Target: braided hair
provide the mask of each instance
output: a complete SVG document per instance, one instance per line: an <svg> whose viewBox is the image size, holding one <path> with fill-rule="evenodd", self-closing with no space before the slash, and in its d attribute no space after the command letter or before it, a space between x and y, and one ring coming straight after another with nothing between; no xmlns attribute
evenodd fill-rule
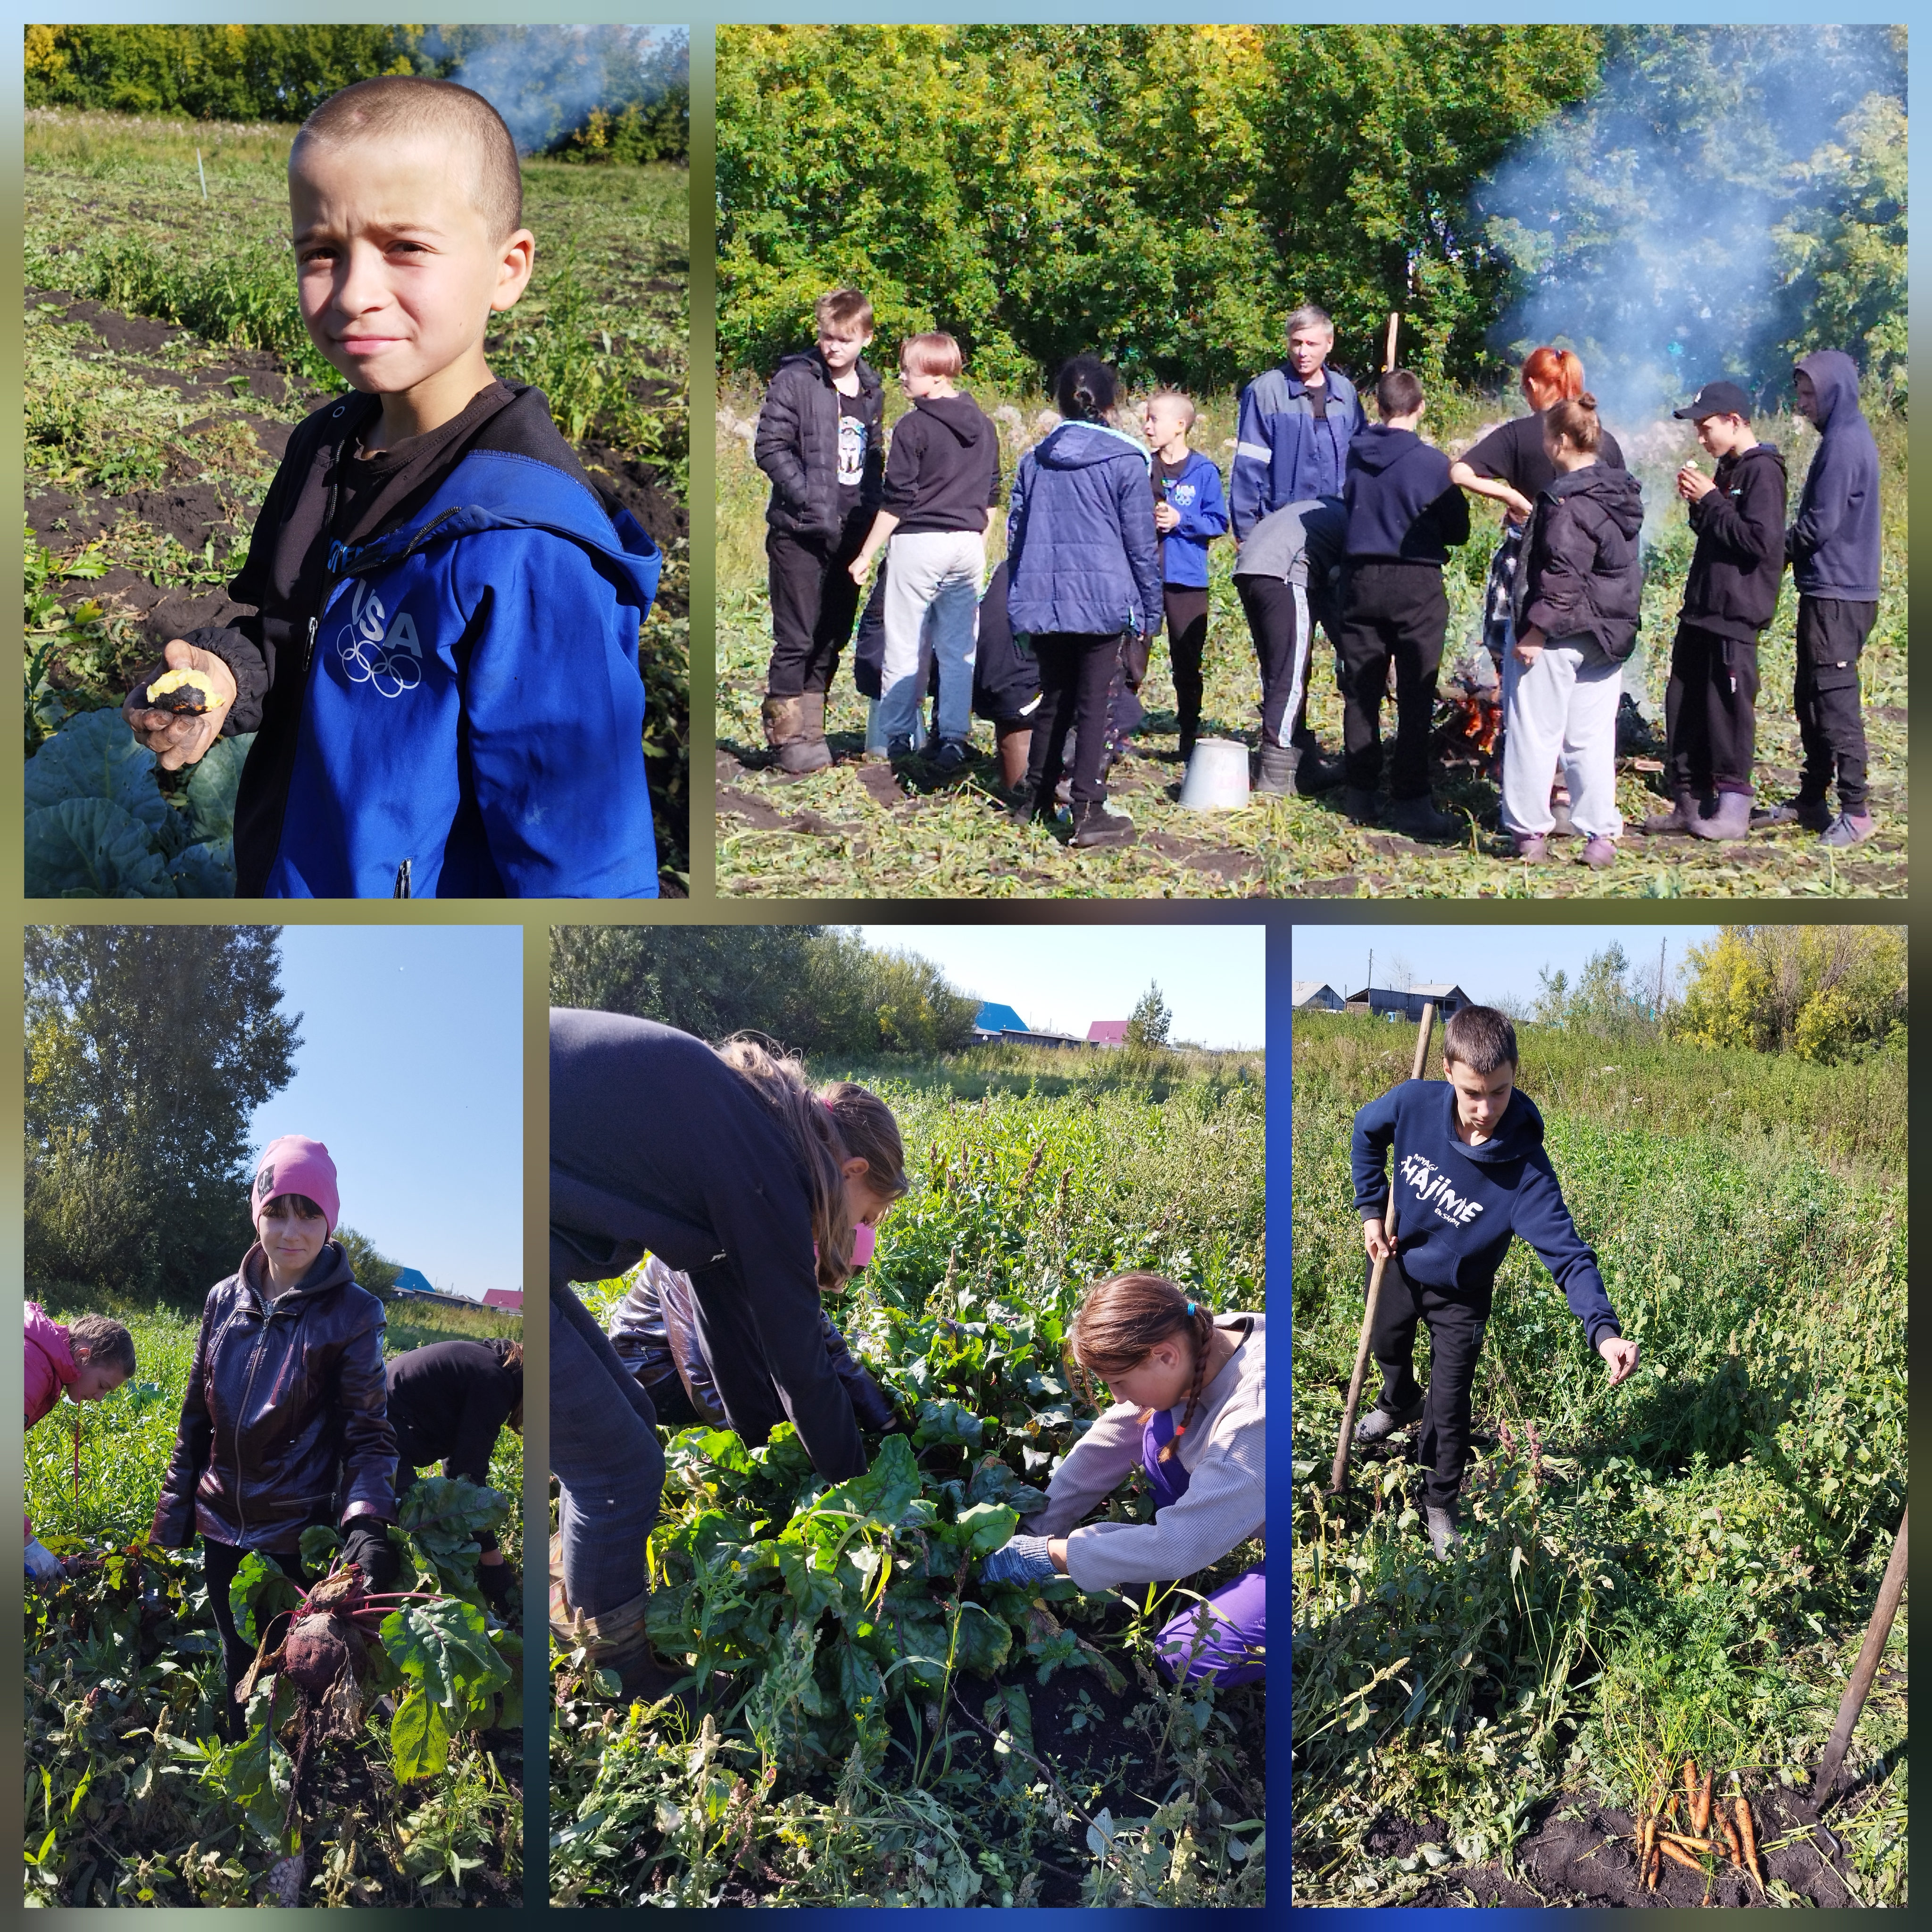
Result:
<svg viewBox="0 0 1932 1932"><path fill-rule="evenodd" d="M1069 1349L1084 1388L1088 1370L1105 1378L1130 1372L1144 1362L1154 1348L1184 1332L1192 1357L1192 1372L1185 1412L1173 1438L1162 1448L1159 1460L1170 1460L1200 1408L1214 1331L1214 1313L1203 1303L1190 1299L1166 1276L1138 1270L1117 1275L1094 1286L1084 1297L1069 1329ZM1143 1425L1152 1416L1150 1409L1142 1414Z"/></svg>

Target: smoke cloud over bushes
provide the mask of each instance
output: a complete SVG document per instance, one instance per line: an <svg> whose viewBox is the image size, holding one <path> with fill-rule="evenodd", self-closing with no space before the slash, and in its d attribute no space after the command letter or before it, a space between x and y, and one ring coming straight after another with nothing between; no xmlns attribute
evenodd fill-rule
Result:
<svg viewBox="0 0 1932 1932"><path fill-rule="evenodd" d="M1904 31L1883 26L1620 29L1598 91L1547 122L1475 194L1486 242L1515 263L1520 290L1492 338L1514 360L1539 341L1574 345L1612 423L1646 424L1720 375L1740 381L1768 401L1789 400L1792 354L1817 346L1846 348L1873 375L1904 382L1905 44Z"/></svg>

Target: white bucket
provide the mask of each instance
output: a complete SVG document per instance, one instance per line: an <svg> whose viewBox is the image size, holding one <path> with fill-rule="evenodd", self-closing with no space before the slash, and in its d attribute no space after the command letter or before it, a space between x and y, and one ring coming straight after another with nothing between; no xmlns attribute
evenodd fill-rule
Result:
<svg viewBox="0 0 1932 1932"><path fill-rule="evenodd" d="M1221 738L1209 737L1198 740L1192 752L1178 800L1184 807L1198 811L1237 810L1250 804L1249 748L1244 743Z"/></svg>

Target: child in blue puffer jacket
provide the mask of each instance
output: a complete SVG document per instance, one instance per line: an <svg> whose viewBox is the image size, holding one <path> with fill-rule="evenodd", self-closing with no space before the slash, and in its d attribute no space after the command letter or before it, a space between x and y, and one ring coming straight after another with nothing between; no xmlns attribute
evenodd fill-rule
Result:
<svg viewBox="0 0 1932 1932"><path fill-rule="evenodd" d="M1052 814L1070 730L1077 734L1071 793L1075 812L1071 844L1084 847L1129 844L1136 836L1130 820L1106 810L1104 771L1111 689L1123 680L1122 652L1129 645L1150 644L1162 621L1162 589L1148 451L1112 423L1119 392L1115 371L1094 357L1080 355L1064 364L1055 381L1056 405L1064 421L1022 458L1012 495L1008 530L1008 613L1014 634L1028 636L1040 667L1042 696L1031 737L1028 776L1013 810L1022 818Z"/></svg>
<svg viewBox="0 0 1932 1932"><path fill-rule="evenodd" d="M514 140L482 98L448 82L388 76L342 89L303 124L288 164L298 297L311 340L352 386L295 430L231 592L250 614L167 644L164 661L128 696L123 715L166 770L196 762L220 735L254 734L235 808L237 895L246 897L650 897L658 886L644 757L638 632L656 591L662 556L627 512L606 505L556 430L540 392L496 380L484 359L485 330L527 286L536 243L521 222L521 183Z"/></svg>

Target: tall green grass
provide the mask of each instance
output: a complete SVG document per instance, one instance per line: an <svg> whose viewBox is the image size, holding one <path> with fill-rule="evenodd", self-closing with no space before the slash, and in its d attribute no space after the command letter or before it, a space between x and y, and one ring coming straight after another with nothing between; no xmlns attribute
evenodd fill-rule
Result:
<svg viewBox="0 0 1932 1932"><path fill-rule="evenodd" d="M1466 1550L1438 1564L1419 1535L1412 1470L1399 1459L1364 1470L1346 1498L1324 1494L1358 1330L1365 1268L1347 1161L1354 1110L1407 1073L1407 1029L1328 1016L1296 1027L1293 1124L1294 1716L1298 1896L1307 1902L1388 1902L1420 1886L1367 1843L1379 1815L1442 1820L1462 1857L1503 1856L1542 1800L1568 1793L1630 1804L1646 1759L1636 1740L1672 1736L1724 1768L1804 1780L1815 1763L1905 1504L1905 1096L1902 1064L1837 1070L1666 1045L1630 1050L1521 1028L1523 1085L1544 1113L1550 1156L1641 1364L1614 1392L1552 1280L1520 1243L1502 1268L1474 1392L1479 1440L1465 1499ZM1858 1869L1886 1903L1904 1900L1902 1704L1870 1708L1856 1748L1876 1793L1847 1832ZM1834 1106L1876 1117L1834 1153L1823 1130Z"/></svg>

